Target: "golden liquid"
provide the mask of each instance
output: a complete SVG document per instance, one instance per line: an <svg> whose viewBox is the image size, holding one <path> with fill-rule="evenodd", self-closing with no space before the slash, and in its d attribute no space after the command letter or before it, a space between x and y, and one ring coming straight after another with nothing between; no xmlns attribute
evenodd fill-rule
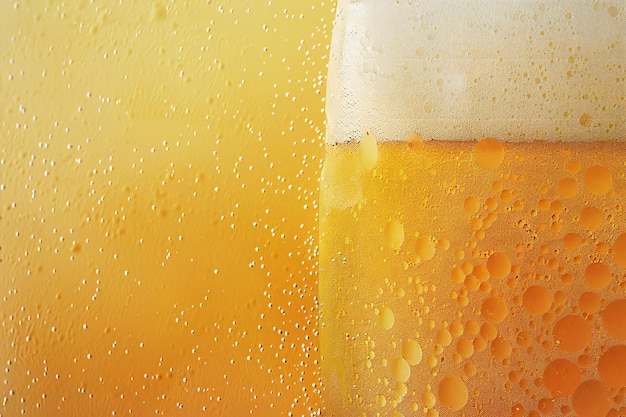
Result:
<svg viewBox="0 0 626 417"><path fill-rule="evenodd" d="M360 144L329 146L322 178L320 222L320 291L322 371L328 416L388 415L393 416L563 416L599 417L623 415L626 410L626 200L626 149L622 143L501 143L490 138L477 142L419 142L374 144L368 135Z"/></svg>
<svg viewBox="0 0 626 417"><path fill-rule="evenodd" d="M245 416L310 415L320 410L320 392L315 338L317 190L323 146L323 79L332 9L321 1L68 1L32 0L0 3L0 364L0 416Z"/></svg>

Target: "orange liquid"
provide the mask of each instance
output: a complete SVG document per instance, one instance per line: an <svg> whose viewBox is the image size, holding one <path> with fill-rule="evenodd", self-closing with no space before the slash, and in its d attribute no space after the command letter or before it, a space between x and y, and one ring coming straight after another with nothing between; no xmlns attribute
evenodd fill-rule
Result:
<svg viewBox="0 0 626 417"><path fill-rule="evenodd" d="M310 415L320 410L318 356L315 340L317 189L323 146L322 85L332 10L322 2L130 1L34 1L0 3L0 364L0 416L245 416Z"/></svg>
<svg viewBox="0 0 626 417"><path fill-rule="evenodd" d="M335 416L385 415L470 416L515 416L570 415L593 417L624 414L626 382L626 210L626 148L621 143L503 143L488 139L477 142L421 142L348 145L329 146L322 179L320 222L320 292L322 373L327 392L327 414Z"/></svg>

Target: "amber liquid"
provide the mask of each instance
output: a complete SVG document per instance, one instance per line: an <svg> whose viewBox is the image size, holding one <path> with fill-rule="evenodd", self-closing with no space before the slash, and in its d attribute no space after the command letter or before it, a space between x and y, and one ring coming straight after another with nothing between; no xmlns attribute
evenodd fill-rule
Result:
<svg viewBox="0 0 626 417"><path fill-rule="evenodd" d="M0 417L201 416L253 416L310 415L318 412L320 392L316 335L316 284L317 191L323 140L322 90L332 11L329 2L251 1L64 1L0 2L0 372Z"/></svg>
<svg viewBox="0 0 626 417"><path fill-rule="evenodd" d="M322 373L327 394L325 402L329 416L387 415L392 416L565 416L598 417L624 415L626 408L626 221L624 203L626 196L626 149L621 143L503 143L489 139L478 142L414 142L329 146L321 187L320 293Z"/></svg>

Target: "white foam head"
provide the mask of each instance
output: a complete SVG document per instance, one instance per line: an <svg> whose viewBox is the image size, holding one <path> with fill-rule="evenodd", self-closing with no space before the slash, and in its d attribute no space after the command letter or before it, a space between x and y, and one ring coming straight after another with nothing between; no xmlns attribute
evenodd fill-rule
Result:
<svg viewBox="0 0 626 417"><path fill-rule="evenodd" d="M507 141L525 141L538 140L563 141L626 140L626 4L621 0L602 2L595 0L421 0L339 0L331 50L327 91L328 144L359 140L364 131L370 131L380 140L406 140L411 132L418 132L427 140L473 140L488 136Z"/></svg>

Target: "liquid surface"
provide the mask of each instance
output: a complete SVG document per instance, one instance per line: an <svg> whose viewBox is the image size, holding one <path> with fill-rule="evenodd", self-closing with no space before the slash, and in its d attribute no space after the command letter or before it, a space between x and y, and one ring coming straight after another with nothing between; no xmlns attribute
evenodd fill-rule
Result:
<svg viewBox="0 0 626 417"><path fill-rule="evenodd" d="M501 143L491 138L475 142L386 142L371 150L352 144L328 147L322 181L321 209L320 276L322 375L328 391L326 403L331 416L389 415L398 416L562 416L599 417L623 415L626 411L626 296L626 211L626 151L622 143Z"/></svg>

